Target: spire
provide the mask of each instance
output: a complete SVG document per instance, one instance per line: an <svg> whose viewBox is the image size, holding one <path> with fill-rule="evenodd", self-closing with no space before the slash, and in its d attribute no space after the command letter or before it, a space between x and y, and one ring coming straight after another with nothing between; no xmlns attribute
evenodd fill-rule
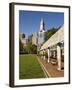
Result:
<svg viewBox="0 0 72 90"><path fill-rule="evenodd" d="M42 25L44 21L42 17L41 19L41 23Z"/></svg>
<svg viewBox="0 0 72 90"><path fill-rule="evenodd" d="M42 31L40 32L45 31L45 26L43 18L41 18L40 27L40 31Z"/></svg>

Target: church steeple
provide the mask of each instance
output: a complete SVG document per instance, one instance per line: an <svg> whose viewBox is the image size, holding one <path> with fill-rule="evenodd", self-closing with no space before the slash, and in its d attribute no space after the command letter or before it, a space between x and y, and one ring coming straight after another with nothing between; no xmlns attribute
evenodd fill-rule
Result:
<svg viewBox="0 0 72 90"><path fill-rule="evenodd" d="M45 35L45 26L43 18L41 18L39 31L38 34L38 47L37 47L39 51L41 45L43 44Z"/></svg>
<svg viewBox="0 0 72 90"><path fill-rule="evenodd" d="M45 26L43 18L41 18L40 27L40 32L45 31Z"/></svg>

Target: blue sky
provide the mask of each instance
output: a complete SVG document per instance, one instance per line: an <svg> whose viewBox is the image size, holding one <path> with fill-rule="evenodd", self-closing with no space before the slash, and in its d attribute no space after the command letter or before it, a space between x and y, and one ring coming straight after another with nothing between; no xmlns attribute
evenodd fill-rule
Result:
<svg viewBox="0 0 72 90"><path fill-rule="evenodd" d="M43 18L44 19L45 27L46 30L51 28L54 27L59 27L59 26L64 24L64 13L59 12L61 13L57 12L46 12L32 11L28 11L20 10L19 13L19 32L21 32L25 33L26 37L32 33L34 32L38 32L39 31L41 18Z"/></svg>

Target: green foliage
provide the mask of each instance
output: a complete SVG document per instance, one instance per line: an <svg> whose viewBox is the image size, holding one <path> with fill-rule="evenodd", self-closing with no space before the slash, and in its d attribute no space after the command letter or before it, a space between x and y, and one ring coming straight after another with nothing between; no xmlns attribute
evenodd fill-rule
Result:
<svg viewBox="0 0 72 90"><path fill-rule="evenodd" d="M25 46L24 47L21 43L20 46L21 50L20 48L20 54L37 54L37 46L35 45L33 45L29 43ZM22 47L21 48L21 46L22 46Z"/></svg>
<svg viewBox="0 0 72 90"><path fill-rule="evenodd" d="M23 51L20 51L20 54L28 54L28 49L26 47L21 50Z"/></svg>
<svg viewBox="0 0 72 90"><path fill-rule="evenodd" d="M23 45L20 39L19 42L19 53L22 54L37 54L37 46L31 43L27 43L26 46ZM25 35L23 33L24 36L22 37L25 37Z"/></svg>
<svg viewBox="0 0 72 90"><path fill-rule="evenodd" d="M37 54L37 46L36 45L32 45L32 52L35 54Z"/></svg>
<svg viewBox="0 0 72 90"><path fill-rule="evenodd" d="M28 43L26 46L26 47L28 50L28 52L29 54L33 52L31 51L32 49L32 44Z"/></svg>
<svg viewBox="0 0 72 90"><path fill-rule="evenodd" d="M21 40L19 40L19 53L22 53L23 51L23 43L22 45Z"/></svg>
<svg viewBox="0 0 72 90"><path fill-rule="evenodd" d="M55 32L56 34L56 31L60 28L52 28L46 31L48 32L45 32L45 41L47 41Z"/></svg>
<svg viewBox="0 0 72 90"><path fill-rule="evenodd" d="M37 46L33 44L33 45L29 43L28 42L27 47L29 51L28 53L31 54L37 54Z"/></svg>

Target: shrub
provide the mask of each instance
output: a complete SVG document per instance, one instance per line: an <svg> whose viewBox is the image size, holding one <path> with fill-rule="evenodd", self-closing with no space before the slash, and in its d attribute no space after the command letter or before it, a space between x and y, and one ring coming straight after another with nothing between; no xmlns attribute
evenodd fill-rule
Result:
<svg viewBox="0 0 72 90"><path fill-rule="evenodd" d="M27 48L23 48L20 52L20 54L28 54L29 53Z"/></svg>

